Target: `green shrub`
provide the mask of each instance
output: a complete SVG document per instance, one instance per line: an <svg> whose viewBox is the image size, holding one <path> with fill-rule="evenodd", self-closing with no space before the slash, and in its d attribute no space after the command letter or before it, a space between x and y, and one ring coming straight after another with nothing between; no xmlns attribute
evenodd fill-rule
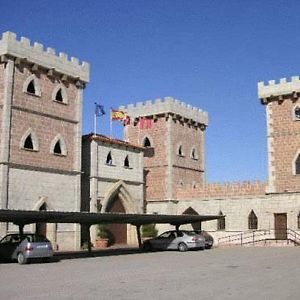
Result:
<svg viewBox="0 0 300 300"><path fill-rule="evenodd" d="M109 237L108 226L107 224L98 224L97 227L97 237L104 239L107 239Z"/></svg>
<svg viewBox="0 0 300 300"><path fill-rule="evenodd" d="M154 227L157 225L153 224L144 224L143 226L142 224L141 231L142 237L156 237L158 233L158 230Z"/></svg>

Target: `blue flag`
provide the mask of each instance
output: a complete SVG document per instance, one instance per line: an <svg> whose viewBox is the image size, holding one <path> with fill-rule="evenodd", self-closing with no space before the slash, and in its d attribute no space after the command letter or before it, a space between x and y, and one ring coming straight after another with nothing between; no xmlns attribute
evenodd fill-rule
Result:
<svg viewBox="0 0 300 300"><path fill-rule="evenodd" d="M97 117L101 117L101 116L105 115L105 113L104 106L99 104L95 103L95 114Z"/></svg>

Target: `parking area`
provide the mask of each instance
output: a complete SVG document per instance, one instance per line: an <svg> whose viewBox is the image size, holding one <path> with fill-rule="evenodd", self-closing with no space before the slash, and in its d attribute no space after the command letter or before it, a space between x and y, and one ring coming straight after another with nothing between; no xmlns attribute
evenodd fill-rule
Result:
<svg viewBox="0 0 300 300"><path fill-rule="evenodd" d="M35 263L21 266L15 263L0 264L0 294L0 299L135 299L248 299L252 298L259 299L299 299L300 295L299 279L300 275L300 247L278 248L254 248L218 248L202 251L190 251L182 253L176 251L145 253L136 253L128 251L93 257L80 258L62 257L58 260L50 263Z"/></svg>

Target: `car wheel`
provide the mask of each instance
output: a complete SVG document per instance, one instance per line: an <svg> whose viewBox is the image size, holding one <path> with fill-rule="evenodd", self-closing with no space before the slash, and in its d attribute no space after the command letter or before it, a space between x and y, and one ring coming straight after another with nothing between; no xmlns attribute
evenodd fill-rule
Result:
<svg viewBox="0 0 300 300"><path fill-rule="evenodd" d="M26 258L22 252L19 252L17 256L17 260L19 264L26 264L27 263L27 259Z"/></svg>
<svg viewBox="0 0 300 300"><path fill-rule="evenodd" d="M179 251L182 252L189 250L188 249L187 245L184 243L179 243L178 248Z"/></svg>
<svg viewBox="0 0 300 300"><path fill-rule="evenodd" d="M205 249L206 248L207 249L211 249L212 247L212 245L206 245Z"/></svg>

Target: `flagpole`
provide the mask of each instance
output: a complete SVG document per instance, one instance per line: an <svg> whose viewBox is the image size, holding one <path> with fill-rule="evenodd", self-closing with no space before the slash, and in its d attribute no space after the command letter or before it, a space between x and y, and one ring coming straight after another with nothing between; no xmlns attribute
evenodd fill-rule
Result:
<svg viewBox="0 0 300 300"><path fill-rule="evenodd" d="M110 138L112 138L112 109L110 109Z"/></svg>
<svg viewBox="0 0 300 300"><path fill-rule="evenodd" d="M96 135L97 127L97 120L96 109L96 105L98 104L95 103L94 119L94 135Z"/></svg>

